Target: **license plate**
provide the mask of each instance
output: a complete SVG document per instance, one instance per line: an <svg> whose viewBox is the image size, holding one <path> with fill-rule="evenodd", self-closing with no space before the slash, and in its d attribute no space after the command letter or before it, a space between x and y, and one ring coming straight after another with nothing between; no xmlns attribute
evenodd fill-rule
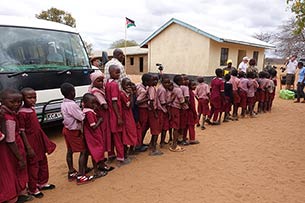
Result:
<svg viewBox="0 0 305 203"><path fill-rule="evenodd" d="M48 121L53 120L57 120L62 118L62 114L59 112L55 112L57 113L52 113L46 114L46 120Z"/></svg>

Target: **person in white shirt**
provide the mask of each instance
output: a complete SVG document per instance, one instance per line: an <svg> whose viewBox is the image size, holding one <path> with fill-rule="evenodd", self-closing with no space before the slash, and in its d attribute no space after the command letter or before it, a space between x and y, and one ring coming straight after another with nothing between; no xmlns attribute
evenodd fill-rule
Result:
<svg viewBox="0 0 305 203"><path fill-rule="evenodd" d="M248 63L249 59L246 55L244 58L243 56L243 59L241 63L239 64L238 69L239 72L244 72L245 74L248 67Z"/></svg>
<svg viewBox="0 0 305 203"><path fill-rule="evenodd" d="M298 57L295 55L293 55L288 61L286 65L286 89L291 89L291 85L294 85L295 80L295 76L296 70L298 63L296 59Z"/></svg>
<svg viewBox="0 0 305 203"><path fill-rule="evenodd" d="M110 79L109 68L111 65L115 65L119 67L120 71L120 77L118 81L119 83L120 84L122 80L123 79L127 77L126 73L125 68L122 63L124 62L125 58L123 51L120 49L115 49L113 52L113 58L105 64L105 67L104 72L106 80Z"/></svg>

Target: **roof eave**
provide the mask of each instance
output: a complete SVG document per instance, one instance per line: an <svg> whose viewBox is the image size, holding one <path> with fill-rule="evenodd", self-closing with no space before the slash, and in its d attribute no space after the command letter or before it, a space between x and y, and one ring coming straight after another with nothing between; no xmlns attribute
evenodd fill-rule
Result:
<svg viewBox="0 0 305 203"><path fill-rule="evenodd" d="M273 45L266 45L251 43L246 42L242 41L232 40L225 39L224 42L239 44L241 44L249 46L258 47L268 49L274 49L277 48Z"/></svg>

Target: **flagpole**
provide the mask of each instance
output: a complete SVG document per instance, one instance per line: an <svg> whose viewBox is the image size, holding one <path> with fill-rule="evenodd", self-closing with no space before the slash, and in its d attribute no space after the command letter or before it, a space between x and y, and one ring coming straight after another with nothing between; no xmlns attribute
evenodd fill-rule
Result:
<svg viewBox="0 0 305 203"><path fill-rule="evenodd" d="M125 21L125 37L124 46L125 46L124 50L125 54L125 66L126 68L127 57L126 46L127 42L126 44L127 36L127 27L126 18Z"/></svg>

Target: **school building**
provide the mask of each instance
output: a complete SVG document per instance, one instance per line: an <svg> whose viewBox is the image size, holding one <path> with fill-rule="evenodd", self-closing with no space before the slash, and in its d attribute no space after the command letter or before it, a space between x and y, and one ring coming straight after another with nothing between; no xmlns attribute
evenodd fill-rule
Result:
<svg viewBox="0 0 305 203"><path fill-rule="evenodd" d="M134 46L130 47L126 47L126 55L125 52L125 48L120 48L124 53L126 57L125 58L125 69L127 74L132 75L140 75L148 72L148 49L146 48L140 48L140 46ZM114 49L111 49L107 50L109 60L113 57L113 53Z"/></svg>
<svg viewBox="0 0 305 203"><path fill-rule="evenodd" d="M155 65L160 62L164 68L164 73L175 74L186 73L184 74L192 75L213 76L216 68L222 67L226 66L227 59L232 59L234 68L238 66L244 56L256 59L258 68L261 69L264 63L264 55L265 49L275 48L275 46L249 36L239 33L233 33L226 30L218 30L214 28L207 28L203 25L199 26L194 26L174 18L172 18L149 36L139 46L143 48L148 48L148 72L159 72Z"/></svg>

